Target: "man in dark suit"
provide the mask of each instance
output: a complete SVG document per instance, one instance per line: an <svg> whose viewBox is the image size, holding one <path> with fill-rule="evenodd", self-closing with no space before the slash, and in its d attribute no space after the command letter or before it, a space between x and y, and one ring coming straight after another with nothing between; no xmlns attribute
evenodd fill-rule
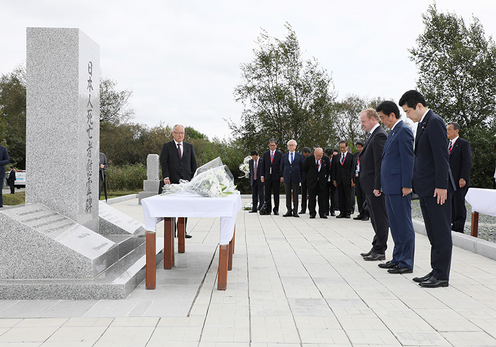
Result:
<svg viewBox="0 0 496 347"><path fill-rule="evenodd" d="M415 156L413 180L413 190L419 197L426 230L431 246L431 262L432 272L422 277L415 277L413 280L423 287L448 287L452 252L451 223L451 193L448 189L450 184L449 179L448 141L445 123L442 119L426 106L425 98L417 90L409 90L400 99L399 104L411 120L418 123L415 141Z"/></svg>
<svg viewBox="0 0 496 347"><path fill-rule="evenodd" d="M364 141L358 140L356 143L356 147L358 151L354 154L354 160L355 170L353 178L355 185L355 193L357 200L357 207L359 214L352 219L356 220L369 221L369 215L368 208L365 203L366 198L364 193L361 188L360 181L360 155L363 149Z"/></svg>
<svg viewBox="0 0 496 347"><path fill-rule="evenodd" d="M269 150L263 154L262 161L262 174L261 181L265 183L265 201L269 215L271 208L271 192L274 196L274 207L273 211L275 215L279 215L280 187L280 182L282 182L282 176L280 172L280 165L282 156L281 152L277 150L277 143L275 139L269 139Z"/></svg>
<svg viewBox="0 0 496 347"><path fill-rule="evenodd" d="M302 195L301 209L298 214L304 214L306 213L307 205L308 189L306 183L306 176L305 172L302 172L301 183L301 197ZM301 150L304 160L311 154L310 148L306 147L305 147Z"/></svg>
<svg viewBox="0 0 496 347"><path fill-rule="evenodd" d="M322 148L316 148L313 154L308 156L305 160L303 166L303 171L306 176L309 193L309 204L308 202L310 218L315 218L316 214L316 198L318 195L319 213L320 218L327 219L328 207L328 189L327 185L329 172L329 158L325 156Z"/></svg>
<svg viewBox="0 0 496 347"><path fill-rule="evenodd" d="M375 234L372 243L372 249L368 252L361 254L364 259L370 261L381 260L385 260L385 252L387 248L388 229L389 225L385 205L384 196L381 192L381 162L383 149L387 139L387 135L384 129L379 125L377 112L373 109L368 109L360 112L360 122L365 131L369 133L360 156L360 182L361 188L365 194L369 211L371 221Z"/></svg>
<svg viewBox="0 0 496 347"><path fill-rule="evenodd" d="M327 204L329 210L328 214L335 217L336 205L338 200L337 195L337 190L333 183L332 178L332 172L333 166L332 168L333 159L334 155L337 155L338 151L330 148L325 149L325 155L327 156L329 164L328 171L328 194L327 192L328 198Z"/></svg>
<svg viewBox="0 0 496 347"><path fill-rule="evenodd" d="M11 194L14 194L15 192L15 186L16 174L14 169L11 165L9 175L7 179L7 184L8 184L10 188Z"/></svg>
<svg viewBox="0 0 496 347"><path fill-rule="evenodd" d="M185 131L182 125L177 124L173 128L172 135L174 140L164 143L160 155L160 160L162 171L164 185L173 184L178 184L182 178L182 180L190 181L192 179L197 167L197 163L193 145L183 141L185 136ZM186 234L185 238L190 238L193 236Z"/></svg>
<svg viewBox="0 0 496 347"><path fill-rule="evenodd" d="M5 173L5 165L10 163L10 158L7 151L6 147L2 146L0 146L0 207L3 207L3 196L1 192L2 192L3 188Z"/></svg>
<svg viewBox="0 0 496 347"><path fill-rule="evenodd" d="M249 162L249 174L250 182L252 189L252 209L250 213L257 213L257 205L259 211L264 201L264 184L261 180L262 170L262 160L259 156L258 151L252 149L251 154L252 159Z"/></svg>
<svg viewBox="0 0 496 347"><path fill-rule="evenodd" d="M389 273L400 274L413 272L415 235L411 215L411 200L414 157L413 149L414 139L411 129L400 118L400 112L398 107L394 102L384 101L376 109L383 124L391 129L383 150L381 169L381 183L384 196L391 233L394 243L393 256L391 261L379 264L379 267L387 269Z"/></svg>
<svg viewBox="0 0 496 347"><path fill-rule="evenodd" d="M300 185L304 158L300 153L296 152L297 142L292 139L287 142L288 152L284 154L281 159L280 169L282 176L282 182L284 182L286 197L286 202L287 212L282 216L285 217L293 216L295 217L299 217L297 211L299 203L298 202L299 185Z"/></svg>
<svg viewBox="0 0 496 347"><path fill-rule="evenodd" d="M456 189L453 194L452 199L451 230L463 233L466 219L466 213L465 198L470 182L470 171L472 166L471 149L469 142L459 137L460 126L456 123L448 123L447 129L447 133L449 141L448 152L449 162L454 184Z"/></svg>
<svg viewBox="0 0 496 347"><path fill-rule="evenodd" d="M354 174L354 158L352 154L348 152L348 146L345 140L339 142L340 153L333 157L332 170L332 178L334 186L337 188L339 200L338 202L340 213L336 218L350 218L351 214L351 192L354 185L352 178Z"/></svg>

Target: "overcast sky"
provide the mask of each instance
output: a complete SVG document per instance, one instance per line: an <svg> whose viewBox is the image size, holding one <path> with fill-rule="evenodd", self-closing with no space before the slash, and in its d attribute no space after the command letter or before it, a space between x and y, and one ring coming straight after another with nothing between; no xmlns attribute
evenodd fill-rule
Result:
<svg viewBox="0 0 496 347"><path fill-rule="evenodd" d="M102 75L117 82L117 88L131 90L133 94L130 103L137 113L132 121L150 126L179 123L190 126L212 138L216 136L220 138L229 137L230 133L225 118L239 123L242 106L234 101L233 90L240 81L240 64L250 62L254 56L255 42L263 27L270 36L283 39L287 32L284 26L287 21L296 33L305 59L315 58L332 76L339 100L351 94L369 98L382 97L398 101L404 91L415 88L417 69L409 58L408 49L416 45L415 40L424 29L421 16L434 1L428 0L308 0L302 1L280 0L211 0L207 1L171 0L0 0L0 74L7 74L26 60L26 27L79 28L100 45ZM438 11L455 13L469 23L473 15L479 18L487 34L493 36L496 32L496 0L436 0Z"/></svg>

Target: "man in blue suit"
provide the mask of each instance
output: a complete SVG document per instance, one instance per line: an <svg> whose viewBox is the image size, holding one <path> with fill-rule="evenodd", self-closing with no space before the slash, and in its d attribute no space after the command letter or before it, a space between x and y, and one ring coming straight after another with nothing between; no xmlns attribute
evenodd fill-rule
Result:
<svg viewBox="0 0 496 347"><path fill-rule="evenodd" d="M415 155L413 181L413 191L419 196L425 227L431 246L431 263L432 271L423 277L416 277L412 279L423 287L447 287L449 283L449 277L452 253L451 220L451 193L448 189L450 184L449 179L448 142L445 122L426 106L426 102L422 94L415 90L410 90L403 94L399 102L407 117L418 124L415 140Z"/></svg>
<svg viewBox="0 0 496 347"><path fill-rule="evenodd" d="M5 172L5 165L10 163L10 158L7 151L6 147L2 146L0 146L0 207L3 207L3 199L2 192L4 180Z"/></svg>
<svg viewBox="0 0 496 347"><path fill-rule="evenodd" d="M295 217L299 217L298 212L298 197L299 187L303 170L303 165L304 159L302 154L296 152L297 143L292 138L287 144L289 152L284 154L281 159L280 170L284 184L286 196L286 202L287 212L282 216L285 217L293 216Z"/></svg>
<svg viewBox="0 0 496 347"><path fill-rule="evenodd" d="M252 209L250 213L257 213L257 205L259 211L264 201L264 184L261 180L262 172L262 160L259 156L258 151L252 149L251 154L252 159L249 162L249 173L250 183L252 187Z"/></svg>
<svg viewBox="0 0 496 347"><path fill-rule="evenodd" d="M389 134L382 153L381 176L381 182L382 190L385 196L385 203L392 237L394 241L393 257L391 261L379 264L379 267L388 269L388 273L400 274L413 272L415 235L411 215L411 204L414 155L413 149L414 139L412 131L400 118L400 112L398 106L393 102L384 100L376 109L383 124L390 128Z"/></svg>

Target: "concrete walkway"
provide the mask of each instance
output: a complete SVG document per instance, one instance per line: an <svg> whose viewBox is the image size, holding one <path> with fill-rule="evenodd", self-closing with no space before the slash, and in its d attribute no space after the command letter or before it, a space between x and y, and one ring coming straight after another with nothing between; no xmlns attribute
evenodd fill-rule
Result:
<svg viewBox="0 0 496 347"><path fill-rule="evenodd" d="M373 233L370 223L348 219L309 219L308 214L295 219L278 216L261 216L240 211L238 215L233 269L228 275L227 291L216 291L217 250L219 218L189 218L188 229L194 237L186 241L186 254L176 254L177 267L165 271L161 262L157 267L157 290L145 290L143 282L125 301L0 301L0 346L64 346L149 346L242 347L295 346L496 346L496 261L459 248L454 248L450 286L446 288L423 289L410 279L430 272L429 260L430 248L427 237L416 234L416 263L413 275L393 275L378 267L376 262L365 262L358 253L370 250ZM111 205L143 222L142 211L135 198ZM390 258L392 247L391 242L386 255ZM157 228L159 235L162 229L160 224Z"/></svg>

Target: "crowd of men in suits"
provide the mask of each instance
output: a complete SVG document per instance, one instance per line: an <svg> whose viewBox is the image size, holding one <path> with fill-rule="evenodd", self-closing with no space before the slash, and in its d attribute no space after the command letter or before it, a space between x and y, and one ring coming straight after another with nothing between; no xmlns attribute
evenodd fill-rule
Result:
<svg viewBox="0 0 496 347"><path fill-rule="evenodd" d="M470 144L459 136L460 126L456 123L450 123L446 126L443 120L427 107L424 97L418 91L410 90L403 95L399 103L409 119L418 124L415 136L409 126L401 120L398 106L394 102L385 101L376 108L362 111L359 116L361 124L368 135L365 141L356 141L357 152L352 155L346 141L339 141L339 152L329 149L316 148L313 153L305 146L301 153L296 152L297 144L294 139L287 142L288 151L284 154L277 149L276 139L269 139L269 150L259 157L257 151L253 151L250 163L250 182L253 188L253 203L252 212L259 210L261 214L279 214L280 182L284 183L286 198L286 212L282 217L296 217L307 212L307 195L310 218L317 218L317 201L319 218L327 219L329 215L334 216L336 203L340 212L335 218L350 218L354 208L356 194L358 215L353 219L366 221L370 219L374 232L371 250L360 254L367 261L385 260L389 229L394 242L392 259L378 265L393 274L413 273L414 259L414 232L411 214L411 200L414 192L419 198L427 235L431 244L431 261L432 271L425 276L413 278L421 287L448 287L452 248L451 231L463 232L466 218L465 197L470 182L471 158ZM302 192L301 210L297 213L300 187ZM389 130L389 135L380 125L379 119Z"/></svg>

